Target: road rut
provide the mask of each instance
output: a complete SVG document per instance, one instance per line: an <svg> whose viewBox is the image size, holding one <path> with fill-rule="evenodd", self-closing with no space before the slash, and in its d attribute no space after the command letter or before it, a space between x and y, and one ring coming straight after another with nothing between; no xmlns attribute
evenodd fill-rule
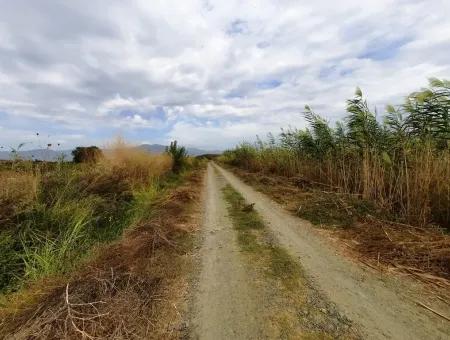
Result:
<svg viewBox="0 0 450 340"><path fill-rule="evenodd" d="M211 166L207 166L205 208L202 235L203 240L200 252L201 268L194 301L192 338L197 339L219 340L224 339L257 339L261 338L262 321L258 319L261 314L257 290L252 285L252 278L246 269L237 243L232 223L227 214L226 204L222 196L221 189L224 185L224 180L218 177Z"/></svg>

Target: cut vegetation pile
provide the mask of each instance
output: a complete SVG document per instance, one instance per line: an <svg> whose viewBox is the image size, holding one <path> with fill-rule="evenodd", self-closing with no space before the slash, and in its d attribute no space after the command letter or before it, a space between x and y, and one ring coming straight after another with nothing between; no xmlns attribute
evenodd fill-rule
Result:
<svg viewBox="0 0 450 340"><path fill-rule="evenodd" d="M431 79L429 88L413 93L406 98L405 104L398 107L388 106L382 122L370 109L360 90L356 91L355 97L347 101L348 116L334 128L330 127L327 121L306 106L305 117L311 126L304 130L293 129L283 130L278 140L270 134L266 143L258 139L256 144L244 143L225 153L219 161L245 171L248 180L281 202L286 203L296 214L317 224L339 227L353 227L341 234L357 244L356 249L369 258L378 261L414 268L447 278L450 274L449 262L450 200L450 81Z"/></svg>
<svg viewBox="0 0 450 340"><path fill-rule="evenodd" d="M192 229L191 204L199 195L201 171L194 175L188 169L176 175L171 172L172 162L170 155L150 155L120 142L96 164L58 164L45 169L34 163L27 163L27 169L7 170L12 182L31 177L36 185L36 191L21 193L23 205L14 215L0 217L8 222L2 225L1 261L2 269L1 286L3 293L0 302L0 334L13 336L18 339L31 337L46 338L84 338L105 337L168 338L182 329L174 302L183 292L184 284L180 278L186 265L185 254L189 246L189 233ZM118 238L126 227L126 231L120 240L108 245L100 245ZM14 192L5 190L2 197L5 201Z"/></svg>
<svg viewBox="0 0 450 340"><path fill-rule="evenodd" d="M420 280L433 283L441 287L450 288L450 237L446 235L440 230L425 228L414 227L400 224L393 222L382 221L375 219L368 219L367 222L359 224L353 228L342 231L344 238L351 240L352 247L371 259L377 259L379 262L391 264L399 269L407 272Z"/></svg>

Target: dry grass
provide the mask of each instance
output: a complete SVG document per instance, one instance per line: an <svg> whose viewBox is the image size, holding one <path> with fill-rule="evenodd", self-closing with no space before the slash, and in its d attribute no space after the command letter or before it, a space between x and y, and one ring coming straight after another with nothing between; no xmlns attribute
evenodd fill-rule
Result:
<svg viewBox="0 0 450 340"><path fill-rule="evenodd" d="M6 294L19 289L22 285L49 275L68 273L78 266L80 261L90 256L91 248L99 243L116 239L128 225L152 213L152 203L162 192L166 184L173 181L171 171L171 158L166 155L154 155L138 150L119 139L110 145L108 155L97 164L50 163L21 161L0 163L0 254L0 293Z"/></svg>
<svg viewBox="0 0 450 340"><path fill-rule="evenodd" d="M259 173L253 173L234 168L229 169L250 184L273 198L295 214L323 228L327 228L335 236L339 237L347 247L354 251L354 255L369 263L392 266L410 274L423 281L435 283L439 286L450 287L450 235L437 227L418 227L392 221L388 221L388 217L384 211L377 209L357 196L351 195L343 195L338 193L322 190L311 183L306 183L298 179L280 176L266 176Z"/></svg>
<svg viewBox="0 0 450 340"><path fill-rule="evenodd" d="M6 225L12 217L18 214L32 204L36 199L38 190L39 176L30 171L21 171L5 170L0 172L0 225Z"/></svg>
<svg viewBox="0 0 450 340"><path fill-rule="evenodd" d="M32 337L52 339L69 338L136 338L168 339L182 337L184 330L180 314L180 298L186 290L186 279L184 274L188 267L189 261L185 255L190 249L189 235L194 228L195 219L192 215L193 203L198 199L202 181L202 171L197 171L185 178L185 184L167 193L157 204L158 213L148 220L141 221L136 227L127 232L121 240L111 245L98 249L98 256L87 264L83 269L73 274L68 281L63 279L51 280L48 289L43 288L44 281L34 284L29 290L19 293L13 308L3 309L0 313L0 333L19 339ZM23 304L18 303L21 295L27 297Z"/></svg>
<svg viewBox="0 0 450 340"><path fill-rule="evenodd" d="M438 224L444 228L450 228L450 182L448 178L450 171L450 150L438 151L434 150L428 145L424 145L404 151L407 156L394 158L391 163L386 163L381 154L368 152L361 155L350 151L346 154L334 156L331 155L322 160L315 159L299 155L295 152L281 147L259 149L251 146L241 146L222 158L224 162L251 172L257 172L265 176L280 176L299 179L307 184L312 184L324 190L361 195L364 199L369 200L390 214L394 214L403 219L403 222L420 226L424 226L430 223Z"/></svg>
<svg viewBox="0 0 450 340"><path fill-rule="evenodd" d="M381 220L373 218L369 218L364 222L358 223L354 228L343 230L337 232L342 238L348 240L348 245L373 263L390 265L407 272L426 282L431 282L441 287L450 288L450 237L438 229L415 227Z"/></svg>
<svg viewBox="0 0 450 340"><path fill-rule="evenodd" d="M143 150L138 149L132 145L128 144L121 138L117 138L114 142L106 146L107 150L104 159L100 162L99 167L108 168L117 173L117 172L122 173L129 179L133 186L139 185L169 172L172 167L172 160L170 156L165 154L151 154Z"/></svg>

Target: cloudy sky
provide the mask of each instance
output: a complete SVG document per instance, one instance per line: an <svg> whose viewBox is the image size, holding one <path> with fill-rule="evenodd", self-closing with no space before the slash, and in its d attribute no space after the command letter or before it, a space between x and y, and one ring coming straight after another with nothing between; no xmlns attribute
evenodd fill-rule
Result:
<svg viewBox="0 0 450 340"><path fill-rule="evenodd" d="M61 143L61 148L90 144L100 144L118 134L136 143L165 143L174 138L186 145L212 149L229 147L245 139L253 140L255 135L265 136L267 132L279 133L280 127L305 125L300 112L307 103L332 122L345 115L345 99L352 96L356 86L360 86L372 105L382 111L386 103L399 104L403 96L426 85L429 77L450 78L450 1L446 0L313 0L218 1L198 0L158 1L78 0L74 1L42 0L0 0L0 146L14 146L22 142L33 142L28 148L47 143Z"/></svg>

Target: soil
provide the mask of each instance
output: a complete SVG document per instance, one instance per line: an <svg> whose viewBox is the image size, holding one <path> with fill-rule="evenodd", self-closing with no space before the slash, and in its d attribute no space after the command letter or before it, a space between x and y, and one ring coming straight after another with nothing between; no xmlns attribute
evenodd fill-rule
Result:
<svg viewBox="0 0 450 340"><path fill-rule="evenodd" d="M194 298L192 338L197 339L261 339L261 320L258 319L261 314L257 292L252 283L252 278L245 269L243 260L235 236L231 220L227 216L227 208L220 191L223 184L215 174L213 168L209 165L206 179L205 208L202 235L202 246L199 254L201 270L196 286L196 293Z"/></svg>
<svg viewBox="0 0 450 340"><path fill-rule="evenodd" d="M264 254L248 254L241 248L237 239L237 233L227 209L228 205L225 200L221 189L228 183L210 164L205 181L203 228L201 234L197 256L198 272L194 281L194 292L191 302L190 337L194 339L348 339L360 339L359 333L348 318L340 312L336 305L325 298L302 274L298 279L298 284L293 291L284 287L279 278L268 275L269 270L268 265L264 260ZM259 230L260 242L267 242L265 247L272 247L276 243L270 230Z"/></svg>

